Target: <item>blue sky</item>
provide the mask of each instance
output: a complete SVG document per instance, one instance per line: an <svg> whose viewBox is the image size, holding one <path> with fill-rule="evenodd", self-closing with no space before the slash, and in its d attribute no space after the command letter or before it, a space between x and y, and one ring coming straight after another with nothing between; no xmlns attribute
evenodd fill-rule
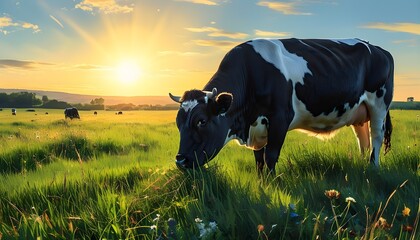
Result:
<svg viewBox="0 0 420 240"><path fill-rule="evenodd" d="M311 0L289 1L233 0L0 0L0 88L17 88L51 90L87 94L114 95L165 95L169 92L179 93L192 88L201 88L211 77L225 53L235 45L252 38L361 38L390 51L395 59L395 100L403 100L410 95L420 100L420 0L389 1L369 0Z"/></svg>

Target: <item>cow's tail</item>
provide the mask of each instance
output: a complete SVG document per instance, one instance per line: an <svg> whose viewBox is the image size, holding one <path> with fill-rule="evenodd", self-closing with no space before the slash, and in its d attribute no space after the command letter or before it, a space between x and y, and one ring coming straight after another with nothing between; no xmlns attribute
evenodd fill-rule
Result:
<svg viewBox="0 0 420 240"><path fill-rule="evenodd" d="M384 144L385 148L385 154L388 153L391 147L391 139L392 129L393 127L391 122L391 118L388 110L386 117L385 124Z"/></svg>

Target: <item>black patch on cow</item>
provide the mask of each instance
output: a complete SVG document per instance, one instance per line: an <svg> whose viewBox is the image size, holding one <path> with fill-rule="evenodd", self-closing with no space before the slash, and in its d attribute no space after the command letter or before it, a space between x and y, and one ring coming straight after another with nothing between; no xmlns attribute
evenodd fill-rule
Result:
<svg viewBox="0 0 420 240"><path fill-rule="evenodd" d="M261 124L266 125L268 125L268 122L266 118L265 118L261 120Z"/></svg>
<svg viewBox="0 0 420 240"><path fill-rule="evenodd" d="M376 92L376 97L384 97L384 102L387 107L391 104L393 93L394 64L393 58L391 54L385 50L381 48L376 46L372 46L371 49L372 53L370 57L370 61L369 70L366 74L366 80L365 87L367 91L372 92Z"/></svg>
<svg viewBox="0 0 420 240"><path fill-rule="evenodd" d="M308 67L312 74L304 74L303 84L298 82L295 86L298 99L304 103L307 109L314 117L323 114L327 115L336 110L338 111L338 117L345 113L345 105L349 104L350 109L359 102L360 96L365 92L366 68L370 60L370 53L368 48L362 43L358 43L353 46L329 40L310 40L287 39L282 41L286 49L290 52L302 57L307 61Z"/></svg>
<svg viewBox="0 0 420 240"><path fill-rule="evenodd" d="M391 146L391 138L393 127L391 121L391 119L389 111L388 110L387 114L384 126L385 126L384 141L385 150L385 154L390 150Z"/></svg>
<svg viewBox="0 0 420 240"><path fill-rule="evenodd" d="M192 100L196 99L196 100L204 98L206 95L203 91L195 89L193 89L185 92L181 99L181 102L188 101L188 100Z"/></svg>
<svg viewBox="0 0 420 240"><path fill-rule="evenodd" d="M379 98L381 98L383 96L384 92L382 89L378 89L376 92L376 96Z"/></svg>

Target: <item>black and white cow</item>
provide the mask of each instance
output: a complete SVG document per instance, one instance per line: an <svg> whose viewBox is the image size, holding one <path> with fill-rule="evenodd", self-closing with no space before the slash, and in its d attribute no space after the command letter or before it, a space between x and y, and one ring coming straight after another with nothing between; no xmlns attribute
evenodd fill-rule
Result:
<svg viewBox="0 0 420 240"><path fill-rule="evenodd" d="M227 53L215 74L202 90L187 90L182 97L170 96L174 101L181 103L176 120L180 135L180 145L175 164L182 168L190 168L201 165L214 158L229 140L236 139L242 144L254 150L258 171L261 172L265 162L269 171L274 172L276 163L287 132L293 129L301 129L319 134L327 134L344 126L352 126L357 137L362 152L371 148L370 162L379 167L379 154L383 141L387 152L390 147L390 140L392 127L388 110L393 96L393 59L390 53L379 47L358 39L341 39L333 40L311 39L257 39L240 44Z"/></svg>
<svg viewBox="0 0 420 240"><path fill-rule="evenodd" d="M80 119L80 118L77 108L73 107L69 108L66 108L64 112L65 117L66 119L69 118L72 120L73 118L77 118Z"/></svg>

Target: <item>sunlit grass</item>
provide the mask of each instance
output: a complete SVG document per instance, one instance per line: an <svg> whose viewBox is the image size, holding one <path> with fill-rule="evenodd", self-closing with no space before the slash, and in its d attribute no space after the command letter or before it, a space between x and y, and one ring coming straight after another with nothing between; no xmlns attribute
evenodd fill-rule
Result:
<svg viewBox="0 0 420 240"><path fill-rule="evenodd" d="M80 112L81 120L65 120L62 110L29 112L20 109L17 116L13 116L7 111L0 112L0 239L18 238L25 239L45 238L82 239L97 238L162 239L317 239L362 239L388 238L417 239L418 231L420 184L419 111L392 111L394 127L391 151L385 156L381 155L381 169L377 170L369 166L368 159L359 157L356 141L350 128L342 129L334 139L325 142L298 132L289 132L277 168L278 176L261 179L257 176L252 152L231 142L204 168L182 172L175 168L173 159L178 149L179 134L174 124L176 111L148 112L125 112L121 116L112 112L100 111L96 117L92 112ZM332 189L341 193L339 198L329 199L324 192ZM407 216L402 212L408 208L412 210ZM355 202L348 202L346 198L353 198Z"/></svg>

